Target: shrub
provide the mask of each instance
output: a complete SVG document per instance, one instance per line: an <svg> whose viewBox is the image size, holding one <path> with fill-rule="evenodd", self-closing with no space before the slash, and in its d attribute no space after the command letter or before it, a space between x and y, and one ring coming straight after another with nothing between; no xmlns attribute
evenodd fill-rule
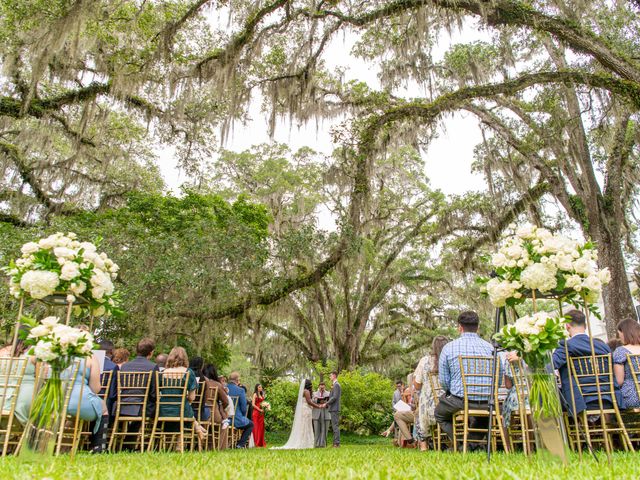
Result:
<svg viewBox="0 0 640 480"><path fill-rule="evenodd" d="M374 434L388 427L392 420L391 402L393 393L393 385L390 380L376 373L366 373L361 370L340 373L339 381L342 387L341 430L363 435ZM287 431L291 429L300 383L283 380L276 380L267 392L267 400L272 404L272 410L266 415L266 428L271 431ZM317 386L316 380L313 387Z"/></svg>

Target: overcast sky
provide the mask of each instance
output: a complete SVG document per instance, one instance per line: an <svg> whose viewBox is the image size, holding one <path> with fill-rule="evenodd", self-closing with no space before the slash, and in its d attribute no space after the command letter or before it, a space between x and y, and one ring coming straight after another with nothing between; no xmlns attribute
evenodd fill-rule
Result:
<svg viewBox="0 0 640 480"><path fill-rule="evenodd" d="M485 188L482 177L471 173L471 164L473 160L473 149L481 140L477 119L469 114L458 113L444 119L438 131L438 136L430 145L425 155L426 167L426 175L431 180L431 187L441 189L444 193L459 194L472 190L480 190ZM254 145L273 141L288 144L293 151L306 145L321 153L328 154L334 149L329 133L336 120L325 121L318 124L314 121L304 126L290 125L288 121L278 123L273 139L268 136L268 123L266 115L261 112L259 99L249 110L250 121L246 125L236 124L224 147L229 150L240 151L247 149ZM366 82L373 88L379 88L376 69L349 54L356 39L355 35L338 35L329 46L324 57L329 67L342 67L345 71L345 81L355 79ZM435 62L439 60L452 44L468 42L487 38L486 32L480 31L475 23L469 23L463 31L440 39L433 52ZM170 149L159 152L161 169L168 187L175 192L186 179L185 175L176 168L176 161ZM424 96L424 91L407 91L407 97Z"/></svg>

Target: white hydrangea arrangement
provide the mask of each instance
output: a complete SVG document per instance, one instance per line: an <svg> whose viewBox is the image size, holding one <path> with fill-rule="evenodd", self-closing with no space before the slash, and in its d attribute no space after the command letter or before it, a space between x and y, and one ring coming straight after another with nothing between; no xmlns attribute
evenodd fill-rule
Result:
<svg viewBox="0 0 640 480"><path fill-rule="evenodd" d="M109 315L117 310L114 284L119 268L104 252L98 253L96 245L90 242L80 242L75 234L70 232L66 234L58 233L42 239L37 242L29 242L21 247L22 256L3 269L10 277L10 293L17 298L28 296L35 299L42 299L55 293L67 294L67 302L74 303L78 297L87 302L92 314L98 316Z"/></svg>
<svg viewBox="0 0 640 480"><path fill-rule="evenodd" d="M24 343L33 347L28 352L41 361L54 365L59 363L60 370L67 368L72 357L91 357L94 346L93 337L89 332L61 323L58 317L51 316L42 319L38 325L32 327Z"/></svg>
<svg viewBox="0 0 640 480"><path fill-rule="evenodd" d="M31 409L31 420L40 428L50 428L62 414L63 397L62 374L71 364L74 359L91 357L94 346L93 336L87 331L60 323L58 317L51 316L43 319L36 326L34 321L26 317L22 319L22 323L33 326L25 339L25 344L31 347L29 354L34 356L37 360L47 363L50 367L50 374L42 388L38 391Z"/></svg>
<svg viewBox="0 0 640 480"><path fill-rule="evenodd" d="M539 400L530 402L533 415L537 420L540 416L557 417L560 413L560 406L555 391L555 379L544 371L550 352L557 348L561 339L565 338L567 332L565 328L566 320L542 311L518 318L515 323L506 325L495 335L495 339L505 350L518 352L518 354L532 371L529 398Z"/></svg>
<svg viewBox="0 0 640 480"><path fill-rule="evenodd" d="M491 264L495 271L495 277L479 279L492 304L497 307L514 306L523 302L530 292L549 296L564 297L566 301L578 297L583 298L589 303L596 303L604 285L610 282L610 274L607 268L599 270L597 264L597 250L592 242L581 243L558 234L554 234L544 228L528 225L517 228L512 223L503 236L499 249L491 258Z"/></svg>

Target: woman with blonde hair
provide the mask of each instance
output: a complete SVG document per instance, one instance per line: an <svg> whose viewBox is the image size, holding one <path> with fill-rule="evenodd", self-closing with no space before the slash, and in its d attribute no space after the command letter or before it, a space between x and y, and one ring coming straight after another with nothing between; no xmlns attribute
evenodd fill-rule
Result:
<svg viewBox="0 0 640 480"><path fill-rule="evenodd" d="M189 360L185 349L181 347L174 347L169 354L166 363L162 376L176 377L183 376L187 384L187 400L184 404L183 414L184 418L194 418L193 427L202 442L207 431L195 420L194 412L191 404L195 399L198 384L195 373L189 367ZM159 409L159 416L164 417L176 417L180 416L179 408L174 404L164 404L160 398ZM170 389L165 389L166 393L179 393L180 388L176 388L176 392L171 392Z"/></svg>

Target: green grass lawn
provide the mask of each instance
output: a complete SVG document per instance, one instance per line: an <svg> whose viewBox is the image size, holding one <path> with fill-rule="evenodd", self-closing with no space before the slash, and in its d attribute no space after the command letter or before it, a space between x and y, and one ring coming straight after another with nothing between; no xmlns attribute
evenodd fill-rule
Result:
<svg viewBox="0 0 640 480"><path fill-rule="evenodd" d="M581 460L575 455L567 467L550 460L535 457L527 458L520 454L506 455L498 454L488 465L485 455L477 453L463 455L451 453L421 452L413 450L403 450L392 447L387 440L371 437L347 437L341 449L328 449L297 451L273 451L262 449L235 451L178 454L172 453L126 454L92 456L80 453L72 462L66 455L55 459L50 463L26 463L11 457L0 460L0 479L112 479L123 480L144 479L149 480L206 479L210 478L233 479L307 479L311 480L344 479L428 479L433 478L456 479L546 479L565 478L574 480L609 478L618 480L640 478L640 453L614 455L612 465L607 464L606 456L602 455L599 463L586 456ZM286 436L275 436L270 437L271 443L281 443Z"/></svg>

